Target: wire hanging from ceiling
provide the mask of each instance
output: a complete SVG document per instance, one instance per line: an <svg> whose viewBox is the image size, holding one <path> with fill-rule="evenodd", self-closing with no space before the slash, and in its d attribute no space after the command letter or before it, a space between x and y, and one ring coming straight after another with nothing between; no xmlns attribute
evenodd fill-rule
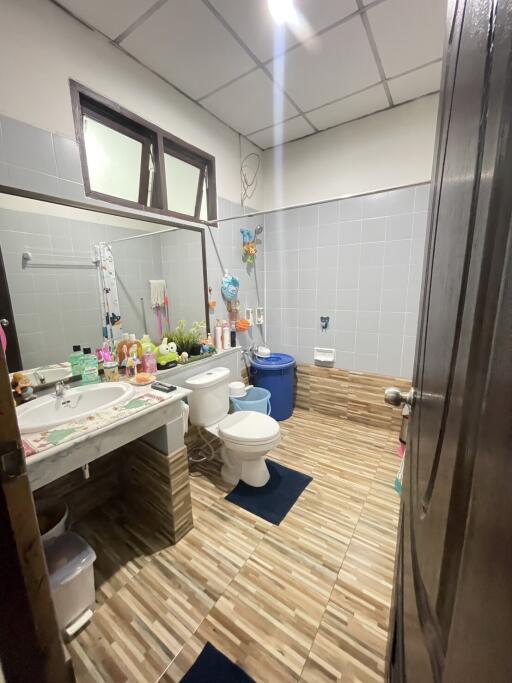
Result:
<svg viewBox="0 0 512 683"><path fill-rule="evenodd" d="M240 173L241 179L241 204L244 208L246 200L252 198L257 187L258 181L258 175L261 165L261 156L257 153L251 152L241 159Z"/></svg>

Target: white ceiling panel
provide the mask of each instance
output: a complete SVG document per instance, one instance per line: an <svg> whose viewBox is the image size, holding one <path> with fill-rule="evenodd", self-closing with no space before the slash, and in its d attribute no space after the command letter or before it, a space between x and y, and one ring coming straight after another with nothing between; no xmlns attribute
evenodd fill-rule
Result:
<svg viewBox="0 0 512 683"><path fill-rule="evenodd" d="M122 42L122 46L141 61L192 97L199 98L249 70L255 65L253 61L232 36L200 0L169 0Z"/></svg>
<svg viewBox="0 0 512 683"><path fill-rule="evenodd" d="M273 84L269 77L260 69L259 69L228 85L201 101L205 107L234 128L244 134L259 130L297 114L297 110L289 102L286 98L277 100L276 104L279 112L279 121L274 121L274 101ZM282 95L281 89L276 85L277 92Z"/></svg>
<svg viewBox="0 0 512 683"><path fill-rule="evenodd" d="M264 149L282 144L289 141L300 138L315 132L313 128L309 124L302 116L298 116L282 123L263 130L248 136L254 143Z"/></svg>
<svg viewBox="0 0 512 683"><path fill-rule="evenodd" d="M429 65L407 74L389 80L388 83L393 100L397 104L439 90L440 86L442 66L442 62L438 62L434 64Z"/></svg>
<svg viewBox="0 0 512 683"><path fill-rule="evenodd" d="M368 9L367 14L386 76L391 77L415 68L442 57L446 8L446 0L388 0Z"/></svg>
<svg viewBox="0 0 512 683"><path fill-rule="evenodd" d="M338 26L292 50L273 62L272 67L274 78L282 83L286 90L303 110L312 109L376 83L380 80L376 64L361 20L359 16Z"/></svg>
<svg viewBox="0 0 512 683"><path fill-rule="evenodd" d="M383 86L380 84L359 93L345 98L316 110L312 111L307 114L309 120L319 129L323 129L337 125L386 108L389 106L388 100Z"/></svg>
<svg viewBox="0 0 512 683"><path fill-rule="evenodd" d="M267 0L209 0L212 4L256 56L260 60L264 62L291 46L301 41L290 29L286 27L281 38L276 37L274 47L275 24L270 13ZM314 33L327 27L349 15L357 10L356 0L296 0L295 7L306 22L309 31Z"/></svg>
<svg viewBox="0 0 512 683"><path fill-rule="evenodd" d="M154 5L156 0L111 0L107 2L103 0L59 0L60 4L68 9L73 15L89 24L113 39L122 33L152 6Z"/></svg>

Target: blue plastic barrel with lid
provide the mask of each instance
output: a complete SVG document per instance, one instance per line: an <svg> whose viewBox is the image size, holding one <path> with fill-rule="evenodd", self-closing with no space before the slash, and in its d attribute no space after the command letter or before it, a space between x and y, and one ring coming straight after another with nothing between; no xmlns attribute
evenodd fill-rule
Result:
<svg viewBox="0 0 512 683"><path fill-rule="evenodd" d="M270 415L277 420L285 420L292 415L294 403L295 360L291 355L274 353L267 358L252 357L251 362L251 381L255 386L267 389L271 394L271 410Z"/></svg>

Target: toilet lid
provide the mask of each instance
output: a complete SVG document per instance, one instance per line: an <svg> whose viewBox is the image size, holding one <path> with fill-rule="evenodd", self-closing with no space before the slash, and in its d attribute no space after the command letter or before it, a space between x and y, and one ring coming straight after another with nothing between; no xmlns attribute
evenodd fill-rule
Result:
<svg viewBox="0 0 512 683"><path fill-rule="evenodd" d="M263 443L271 441L279 436L280 430L278 422L271 417L259 412L249 411L240 411L229 415L220 422L219 427L219 436L233 442L242 443Z"/></svg>

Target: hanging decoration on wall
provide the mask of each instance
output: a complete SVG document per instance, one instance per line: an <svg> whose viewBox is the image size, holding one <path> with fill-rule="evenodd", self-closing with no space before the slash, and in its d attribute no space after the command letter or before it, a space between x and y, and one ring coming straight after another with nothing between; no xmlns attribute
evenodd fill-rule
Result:
<svg viewBox="0 0 512 683"><path fill-rule="evenodd" d="M240 232L241 232L243 244L242 245L242 260L246 263L252 265L257 252L255 234L251 230L247 229L241 229Z"/></svg>
<svg viewBox="0 0 512 683"><path fill-rule="evenodd" d="M101 305L104 324L103 325L103 338L116 340L121 338L123 330L117 287L116 273L113 255L111 245L102 242L95 246L95 258L98 265L98 276L101 295Z"/></svg>
<svg viewBox="0 0 512 683"><path fill-rule="evenodd" d="M237 300L240 283L237 277L229 274L226 269L221 285L221 292L226 304L227 310L230 312L235 309Z"/></svg>

